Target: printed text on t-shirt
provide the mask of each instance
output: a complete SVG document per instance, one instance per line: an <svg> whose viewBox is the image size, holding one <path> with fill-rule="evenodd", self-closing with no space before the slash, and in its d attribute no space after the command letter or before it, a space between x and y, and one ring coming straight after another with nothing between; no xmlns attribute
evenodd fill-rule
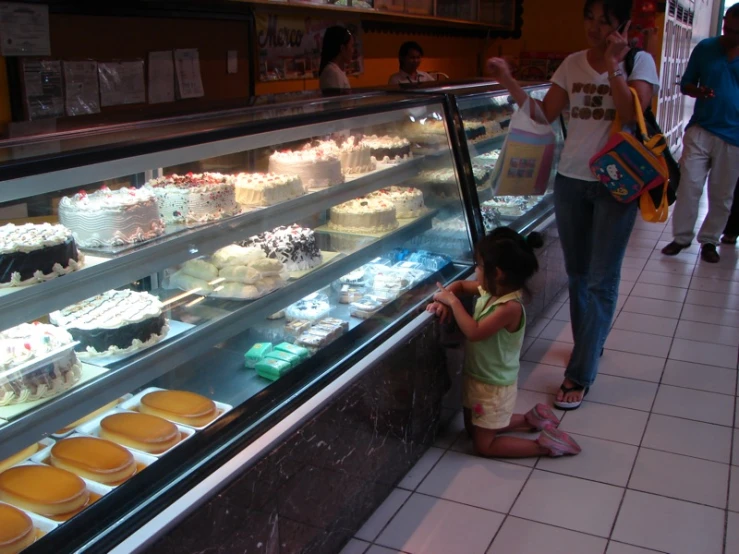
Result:
<svg viewBox="0 0 739 554"><path fill-rule="evenodd" d="M603 109L604 97L612 95L611 87L604 84L598 85L591 83L586 84L580 83L574 83L572 87L572 93L571 98L576 99L575 94L585 94L580 105L574 105L571 110L571 117L575 119L588 120L592 119L597 120L613 121L616 116L616 109Z"/></svg>

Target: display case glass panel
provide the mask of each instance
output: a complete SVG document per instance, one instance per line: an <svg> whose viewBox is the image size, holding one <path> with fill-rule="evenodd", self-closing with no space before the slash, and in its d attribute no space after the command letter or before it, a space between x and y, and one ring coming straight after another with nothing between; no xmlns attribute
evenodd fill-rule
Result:
<svg viewBox="0 0 739 554"><path fill-rule="evenodd" d="M81 476L86 501L60 514L48 509L49 498L22 507L51 530L67 528L64 535L95 533L146 496L141 487L154 492L213 453L212 442L247 426L381 342L394 327L416 313L440 282L447 283L470 271L472 247L441 100L369 95L134 127L43 139L35 144L56 143L57 155L32 154L27 143L0 143L7 180L0 185L0 312L0 459L9 457L0 470L29 473L16 467L36 463L47 480L51 466ZM104 463L112 457L121 461L112 477Z"/></svg>

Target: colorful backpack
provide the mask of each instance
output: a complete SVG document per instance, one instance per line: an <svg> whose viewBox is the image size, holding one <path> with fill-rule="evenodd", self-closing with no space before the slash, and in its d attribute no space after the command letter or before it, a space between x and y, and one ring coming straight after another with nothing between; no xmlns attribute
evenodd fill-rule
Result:
<svg viewBox="0 0 739 554"><path fill-rule="evenodd" d="M636 90L630 88L633 96L637 123L637 136L623 130L618 116L613 126L614 131L606 146L590 160L590 167L593 174L611 193L618 202L629 203L638 198L645 192L660 186L664 187L669 179L669 173L663 155L666 145L662 135L648 136L643 113Z"/></svg>

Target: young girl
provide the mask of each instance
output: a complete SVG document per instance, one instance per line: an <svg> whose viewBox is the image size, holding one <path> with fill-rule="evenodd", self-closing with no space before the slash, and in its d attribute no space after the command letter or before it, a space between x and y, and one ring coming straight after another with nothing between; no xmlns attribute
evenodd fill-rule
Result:
<svg viewBox="0 0 739 554"><path fill-rule="evenodd" d="M542 240L537 235L529 237L529 242L510 228L499 228L478 242L475 253L475 280L454 282L446 288L439 284L439 291L427 309L444 320L452 315L466 338L463 397L465 427L473 439L476 451L482 456L519 458L546 455L553 456L572 455L580 453L579 445L564 432L558 430L559 421L548 406L539 404L526 414L513 414L517 392L517 381L520 364L519 360L526 324L525 311L522 304L523 291L527 281L539 268L530 242ZM481 294L472 317L466 311L458 297L465 295L471 296ZM516 431L542 431L538 439L531 440L501 435Z"/></svg>

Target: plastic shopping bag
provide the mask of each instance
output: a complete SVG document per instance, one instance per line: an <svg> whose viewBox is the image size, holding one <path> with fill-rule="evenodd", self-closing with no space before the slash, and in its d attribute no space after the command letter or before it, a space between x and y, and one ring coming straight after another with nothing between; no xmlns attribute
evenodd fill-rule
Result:
<svg viewBox="0 0 739 554"><path fill-rule="evenodd" d="M556 135L550 124L537 122L546 120L538 105L534 105L536 122L531 116L531 104L534 100L529 99L524 106L516 111L511 118L506 139L493 175L493 191L496 196L543 195L547 190L551 181L556 142Z"/></svg>

